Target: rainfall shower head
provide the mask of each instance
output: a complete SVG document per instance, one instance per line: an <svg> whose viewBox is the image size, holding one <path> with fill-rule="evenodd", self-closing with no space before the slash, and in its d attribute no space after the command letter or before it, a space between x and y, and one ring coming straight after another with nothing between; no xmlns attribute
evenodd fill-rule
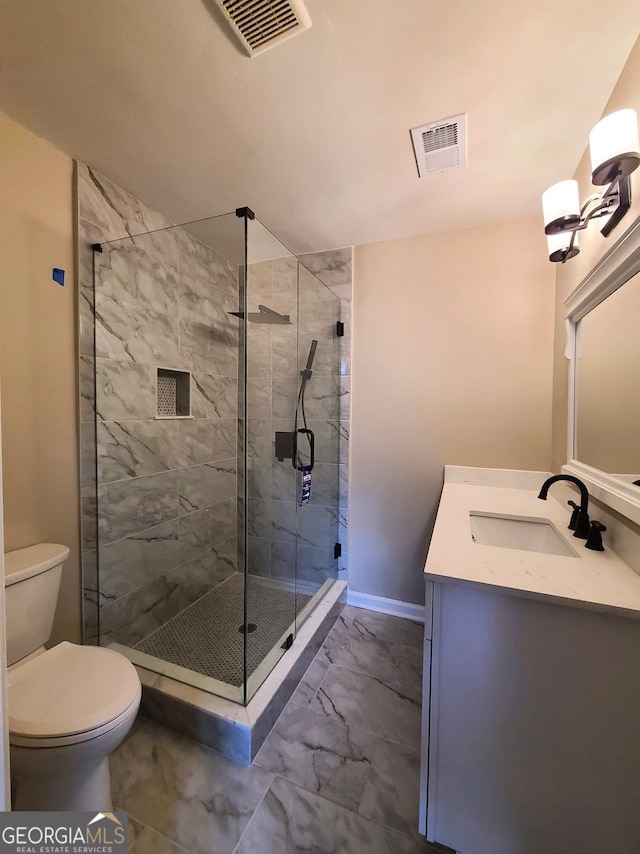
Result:
<svg viewBox="0 0 640 854"><path fill-rule="evenodd" d="M281 314L263 305L258 305L259 312L249 312L246 319L250 322L272 324L290 324L290 316ZM227 312L232 315L244 320L244 312Z"/></svg>

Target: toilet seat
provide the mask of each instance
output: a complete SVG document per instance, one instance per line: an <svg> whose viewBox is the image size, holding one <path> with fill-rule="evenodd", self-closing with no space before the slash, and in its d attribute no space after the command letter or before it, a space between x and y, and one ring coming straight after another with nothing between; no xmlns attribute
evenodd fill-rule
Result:
<svg viewBox="0 0 640 854"><path fill-rule="evenodd" d="M141 694L140 680L133 665L120 654L108 649L63 642L8 672L8 695L10 743L17 746L38 747L54 747L84 742L110 731L126 720L137 711Z"/></svg>

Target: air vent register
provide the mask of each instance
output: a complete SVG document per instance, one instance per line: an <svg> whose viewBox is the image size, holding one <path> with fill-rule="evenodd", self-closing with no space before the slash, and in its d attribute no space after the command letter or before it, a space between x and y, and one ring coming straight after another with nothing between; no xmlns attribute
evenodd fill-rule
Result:
<svg viewBox="0 0 640 854"><path fill-rule="evenodd" d="M432 172L438 172L466 165L466 113L411 129L411 134L418 171L420 177Z"/></svg>
<svg viewBox="0 0 640 854"><path fill-rule="evenodd" d="M311 26L311 21L302 0L215 0L247 52L252 57L302 32Z"/></svg>

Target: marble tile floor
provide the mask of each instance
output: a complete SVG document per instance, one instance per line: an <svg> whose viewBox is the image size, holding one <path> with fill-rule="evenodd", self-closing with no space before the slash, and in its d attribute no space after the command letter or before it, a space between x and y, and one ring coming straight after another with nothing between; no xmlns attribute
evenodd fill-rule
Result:
<svg viewBox="0 0 640 854"><path fill-rule="evenodd" d="M112 784L115 805L130 814L130 849L136 854L303 854L437 854L417 833L418 815L422 626L408 621L347 606L250 767L241 767L211 750L149 722L141 720L112 758Z"/></svg>

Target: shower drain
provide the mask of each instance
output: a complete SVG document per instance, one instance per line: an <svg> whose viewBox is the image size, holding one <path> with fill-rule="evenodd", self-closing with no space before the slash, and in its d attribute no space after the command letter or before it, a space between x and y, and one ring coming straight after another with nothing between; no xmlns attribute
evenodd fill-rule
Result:
<svg viewBox="0 0 640 854"><path fill-rule="evenodd" d="M247 632L250 633L254 632L257 628L257 624L253 623L248 623L247 626ZM241 624L238 628L238 633L243 633L245 629L245 624Z"/></svg>

